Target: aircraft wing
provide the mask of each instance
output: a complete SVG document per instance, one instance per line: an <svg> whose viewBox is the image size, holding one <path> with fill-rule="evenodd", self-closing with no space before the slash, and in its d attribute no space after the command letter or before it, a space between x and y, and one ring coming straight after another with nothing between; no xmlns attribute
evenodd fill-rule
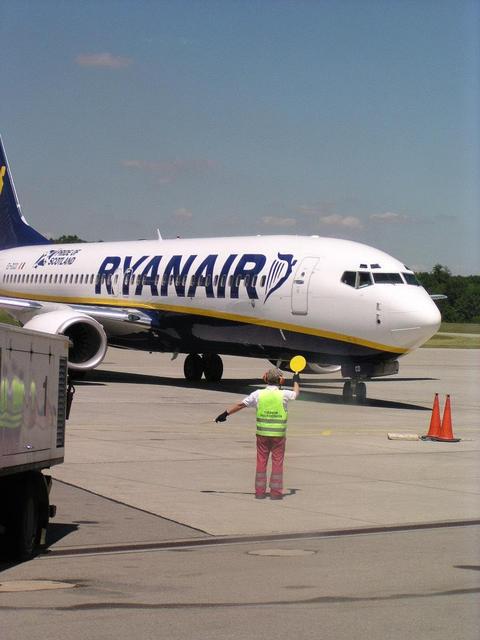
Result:
<svg viewBox="0 0 480 640"><path fill-rule="evenodd" d="M140 324L146 326L152 326L153 322L151 317L141 310L133 308L114 308L108 307L73 304L71 307L96 319L100 322L104 320L115 321L121 321L131 323Z"/></svg>
<svg viewBox="0 0 480 640"><path fill-rule="evenodd" d="M448 296L444 294L430 294L430 298L435 301L439 300L443 300L448 299Z"/></svg>
<svg viewBox="0 0 480 640"><path fill-rule="evenodd" d="M9 310L13 311L32 310L41 309L45 306L43 303L26 299L3 297L0 296L0 308L4 309L8 312Z"/></svg>
<svg viewBox="0 0 480 640"><path fill-rule="evenodd" d="M30 317L36 315L36 312L41 313L62 309L70 309L78 311L95 319L102 324L105 321L132 323L144 326L152 326L153 322L152 318L144 312L135 308L114 308L106 306L95 306L76 304L69 304L35 301L28 299L16 298L0 296L0 308L15 316L15 312L27 312Z"/></svg>

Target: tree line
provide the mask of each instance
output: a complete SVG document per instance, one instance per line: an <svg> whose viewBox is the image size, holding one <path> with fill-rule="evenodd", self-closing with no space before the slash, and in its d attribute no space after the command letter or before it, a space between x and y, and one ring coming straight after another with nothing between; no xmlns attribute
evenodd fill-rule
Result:
<svg viewBox="0 0 480 640"><path fill-rule="evenodd" d="M443 322L480 323L480 276L476 275L464 276L452 275L448 267L438 264L433 267L432 272L420 272L416 274L421 283L430 294L443 294L447 296L447 300L441 300L437 302L442 315Z"/></svg>
<svg viewBox="0 0 480 640"><path fill-rule="evenodd" d="M466 276L452 275L449 268L437 263L430 272L417 272L417 277L429 294L443 294L447 296L446 300L436 301L441 311L443 321L447 322L470 323L480 323L480 276ZM59 244L66 243L81 243L85 241L75 235L64 235L51 241Z"/></svg>

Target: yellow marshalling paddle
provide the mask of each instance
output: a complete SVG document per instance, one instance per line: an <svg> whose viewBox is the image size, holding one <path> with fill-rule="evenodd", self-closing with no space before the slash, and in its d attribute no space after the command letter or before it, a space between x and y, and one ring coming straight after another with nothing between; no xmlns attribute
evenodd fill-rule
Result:
<svg viewBox="0 0 480 640"><path fill-rule="evenodd" d="M290 364L290 369L295 373L300 373L306 366L306 360L303 356L299 355L298 356L294 356L290 361L289 366Z"/></svg>

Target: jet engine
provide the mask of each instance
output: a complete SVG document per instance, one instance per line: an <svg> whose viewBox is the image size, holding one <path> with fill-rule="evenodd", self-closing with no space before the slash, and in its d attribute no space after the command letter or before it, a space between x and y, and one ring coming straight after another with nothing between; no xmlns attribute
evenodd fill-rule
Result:
<svg viewBox="0 0 480 640"><path fill-rule="evenodd" d="M305 369L300 373L319 374L327 374L334 373L341 370L341 366L337 365L333 365L327 364L323 365L314 363L307 362ZM290 372L289 361L271 360L270 361L273 365L281 370Z"/></svg>
<svg viewBox="0 0 480 640"><path fill-rule="evenodd" d="M25 328L37 330L47 333L64 335L70 339L70 345L68 359L68 366L72 371L84 372L96 367L103 361L107 348L107 338L102 325L93 318L87 315L71 309L63 309L43 313L35 316L24 325Z"/></svg>

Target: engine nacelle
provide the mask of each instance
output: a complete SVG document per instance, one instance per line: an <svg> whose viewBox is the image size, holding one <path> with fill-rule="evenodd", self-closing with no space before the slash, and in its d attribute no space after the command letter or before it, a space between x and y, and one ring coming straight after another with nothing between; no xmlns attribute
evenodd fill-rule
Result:
<svg viewBox="0 0 480 640"><path fill-rule="evenodd" d="M70 339L70 345L68 359L68 367L75 371L87 371L96 367L103 361L107 348L107 338L102 325L93 318L77 311L64 309L46 312L35 316L24 325L25 328L31 329L47 333L64 335Z"/></svg>
<svg viewBox="0 0 480 640"><path fill-rule="evenodd" d="M327 364L323 365L307 362L305 369L300 373L321 374L327 374L334 373L340 370L342 368L338 365L331 365ZM289 361L279 361L269 360L273 365L283 371L291 372Z"/></svg>

